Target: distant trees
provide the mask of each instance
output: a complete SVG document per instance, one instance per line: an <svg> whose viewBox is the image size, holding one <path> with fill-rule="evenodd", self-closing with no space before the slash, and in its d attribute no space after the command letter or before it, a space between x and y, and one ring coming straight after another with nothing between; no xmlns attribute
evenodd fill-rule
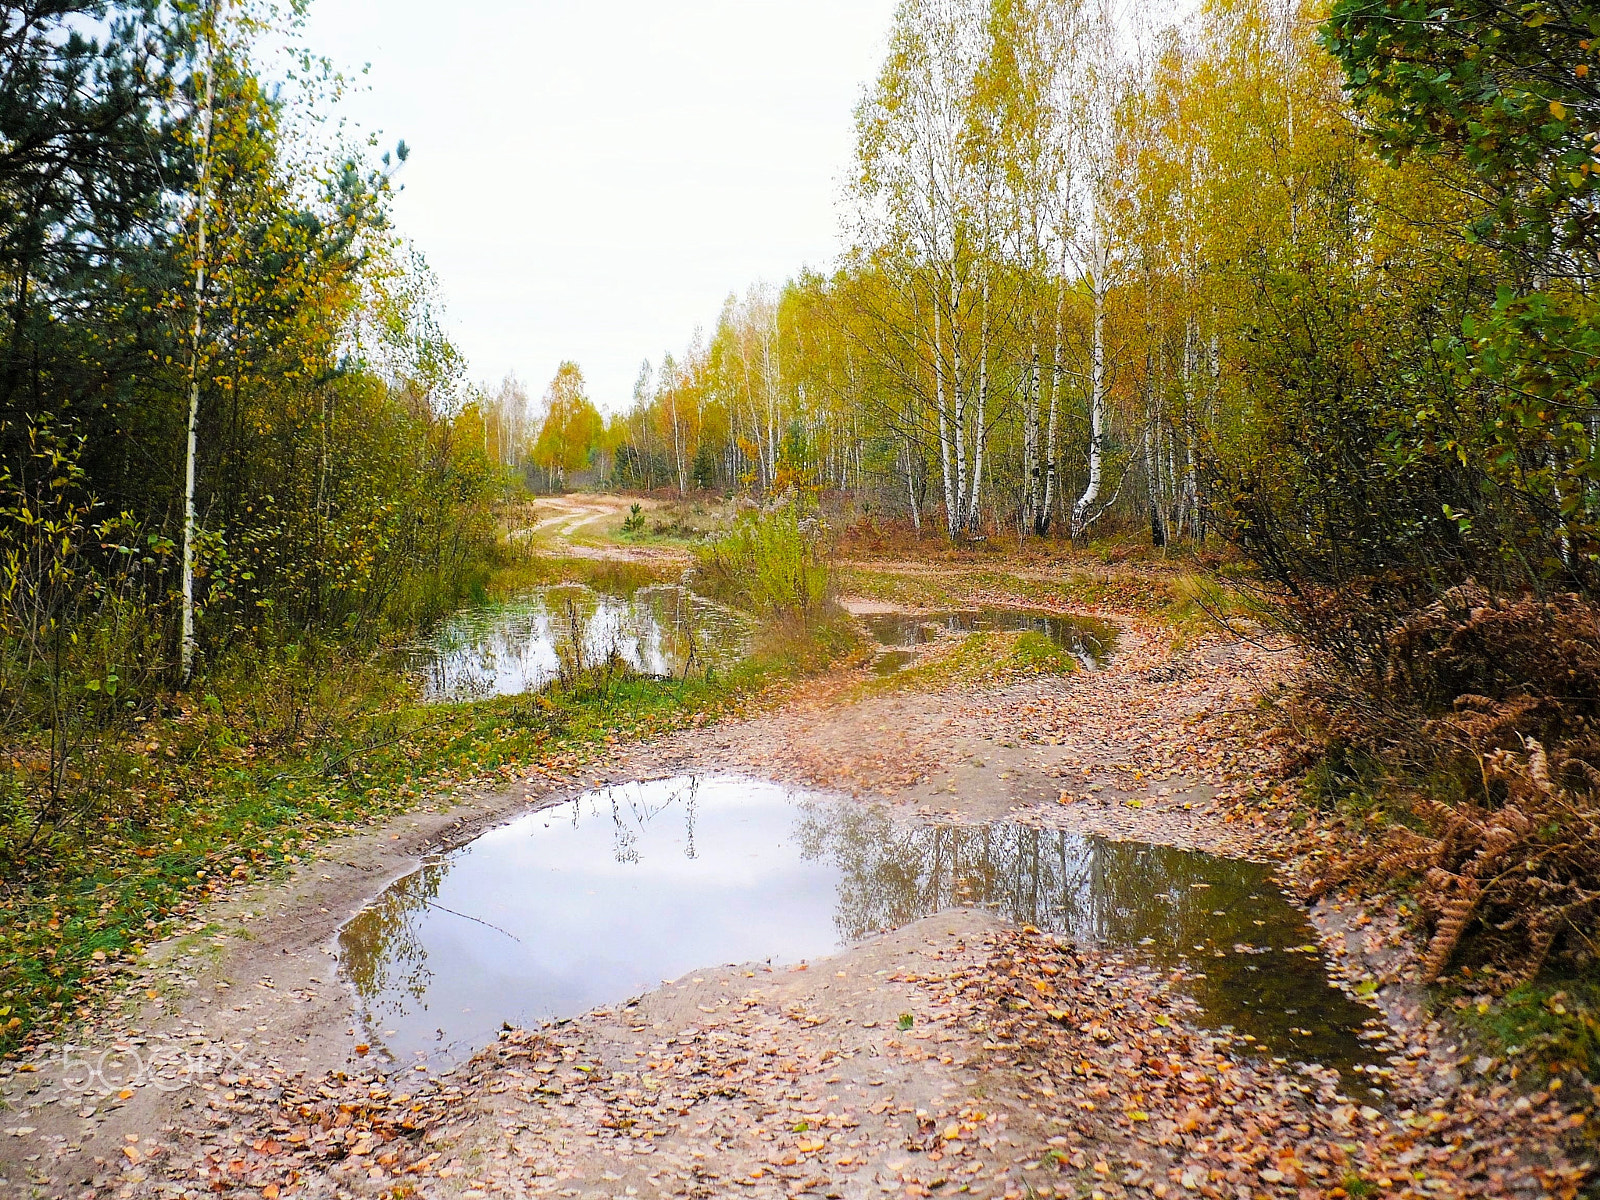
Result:
<svg viewBox="0 0 1600 1200"><path fill-rule="evenodd" d="M562 362L544 397L545 415L531 454L531 463L545 472L547 485L553 488L565 487L569 475L589 469L605 448L606 424L587 394L581 370L574 362Z"/></svg>
<svg viewBox="0 0 1600 1200"><path fill-rule="evenodd" d="M1600 427L1594 305L1597 59L1588 10L1460 4L1442 9L1340 0L1323 20L1300 0L1224 0L1169 28L1130 27L1102 0L902 0L879 75L860 102L839 269L730 297L715 327L637 391L618 458L623 482L769 494L797 484L831 489L954 539L1144 530L1158 546L1229 536L1278 578L1312 589L1370 581L1402 608L1465 577L1593 590L1600 556Z"/></svg>
<svg viewBox="0 0 1600 1200"><path fill-rule="evenodd" d="M865 503L904 514L919 528L930 510L941 514L945 536L1087 534L1107 512L1147 510L1161 538L1202 534L1201 400L1195 391L1215 314L1199 301L1178 316L1171 296L1195 291L1179 263L1152 253L1203 233L1193 219L1180 235L1173 197L1144 177L1166 169L1135 150L1158 139L1132 117L1194 51L1175 33L1165 67L1142 74L1117 48L1126 40L1107 7L1084 0L904 0L897 11L884 66L858 108L856 166L846 192L846 255L833 278L810 275L727 302L711 341L675 365L694 382L692 406L678 391L643 395L628 422L629 461L649 462L669 393L680 412L693 408L712 453L674 446L670 459L717 463L715 487L763 492L798 481L854 493ZM1183 322L1188 350L1169 354L1167 319Z"/></svg>

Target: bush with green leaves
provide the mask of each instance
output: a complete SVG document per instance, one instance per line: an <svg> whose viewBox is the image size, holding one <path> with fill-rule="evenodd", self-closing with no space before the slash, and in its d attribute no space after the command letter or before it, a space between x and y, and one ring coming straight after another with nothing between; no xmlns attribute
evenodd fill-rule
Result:
<svg viewBox="0 0 1600 1200"><path fill-rule="evenodd" d="M824 546L824 530L818 519L801 516L797 505L791 502L741 516L729 531L700 551L696 576L698 590L760 615L802 615L819 609L832 594L832 577Z"/></svg>

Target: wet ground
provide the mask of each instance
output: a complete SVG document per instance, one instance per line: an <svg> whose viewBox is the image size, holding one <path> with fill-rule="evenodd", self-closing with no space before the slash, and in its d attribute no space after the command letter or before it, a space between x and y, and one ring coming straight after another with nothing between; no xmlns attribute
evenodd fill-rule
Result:
<svg viewBox="0 0 1600 1200"><path fill-rule="evenodd" d="M781 708L581 761L547 762L429 798L413 812L332 844L288 880L256 884L216 903L182 935L154 946L125 1002L28 1064L0 1064L0 1196L262 1197L354 1195L632 1197L949 1195L1118 1197L1356 1195L1571 1195L1566 1166L1526 1151L1564 1118L1558 1106L1461 1081L1471 1059L1423 1010L1406 978L1405 929L1362 913L1318 912L1319 940L1274 917L1265 867L1232 861L1213 874L1203 850L1248 857L1266 849L1239 803L1271 779L1272 751L1253 742L1255 702L1293 667L1269 647L1210 638L1174 645L1169 631L1120 613L1118 651L1101 669L995 688L860 698L859 677L800 685ZM710 965L566 1023L508 1032L455 1072L379 1070L335 954L338 931L386 888L531 811L630 780L733 773L882 797L894 806L886 823L817 834L797 869L824 869L815 913L858 912L852 930L920 913L933 879L965 907L922 918L805 965ZM1324 1036L1297 999L1318 986L1322 1009L1338 999L1306 944L1329 948L1351 991L1360 979L1400 1032L1380 1053L1385 1101L1368 1108L1347 1077L1292 1065ZM548 527L579 548L573 531L621 521L625 500L587 497L583 511L563 499ZM684 851L683 820L633 842L642 868ZM416 929L431 955L431 923L484 917L395 904L394 929ZM621 846L604 810L582 821L603 848ZM1001 918L1012 912L1047 932L1037 937ZM1277 990L1288 975L1307 981L1291 998ZM1517 1113L1534 1134L1502 1131Z"/></svg>
<svg viewBox="0 0 1600 1200"><path fill-rule="evenodd" d="M372 1043L396 1066L450 1067L491 1043L504 1023L525 1027L617 1004L702 966L754 962L783 966L832 954L872 936L957 907L986 907L1005 919L1183 971L1182 985L1211 1029L1234 1031L1259 1051L1347 1070L1372 1058L1360 1036L1375 1014L1331 987L1309 923L1280 893L1261 864L1008 822L956 826L911 820L882 807L737 776L687 776L604 788L518 819L428 863L390 888L340 933L341 974L355 986Z"/></svg>
<svg viewBox="0 0 1600 1200"><path fill-rule="evenodd" d="M913 662L911 648L926 645L948 635L981 632L1033 632L1047 637L1056 646L1070 653L1084 669L1098 669L1115 649L1116 631L1113 625L1090 617L1048 613L1007 607L984 607L971 609L927 612L876 612L863 614L859 618L877 645L888 648L873 665L879 674L889 674Z"/></svg>
<svg viewBox="0 0 1600 1200"><path fill-rule="evenodd" d="M623 596L569 584L533 590L512 600L469 608L444 623L436 635L413 655L413 669L422 677L426 698L436 701L463 701L495 695L518 695L541 688L567 669L598 664L613 659L642 674L660 677L727 667L747 653L752 630L746 617L675 585L651 586Z"/></svg>

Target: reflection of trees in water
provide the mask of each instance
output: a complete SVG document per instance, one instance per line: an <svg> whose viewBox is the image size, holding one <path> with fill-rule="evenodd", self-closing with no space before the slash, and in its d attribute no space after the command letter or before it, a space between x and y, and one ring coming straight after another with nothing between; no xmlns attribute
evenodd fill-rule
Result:
<svg viewBox="0 0 1600 1200"><path fill-rule="evenodd" d="M373 904L361 912L340 932L341 968L369 1009L377 1007L392 1011L405 1011L405 998L422 999L432 979L417 917L436 898L449 866L447 862L429 862L385 891Z"/></svg>
<svg viewBox="0 0 1600 1200"><path fill-rule="evenodd" d="M978 609L918 614L876 614L863 618L869 630L880 644L909 647L929 642L940 628L955 633L992 632L1034 632L1046 636L1057 646L1076 656L1088 667L1096 666L1114 647L1115 633L1112 627L1093 619L1008 609Z"/></svg>
<svg viewBox="0 0 1600 1200"><path fill-rule="evenodd" d="M1165 966L1187 961L1190 977L1185 986L1215 1025L1233 1025L1283 1053L1297 1052L1331 1065L1348 1066L1363 1056L1356 1034L1371 1012L1330 987L1319 955L1289 952L1315 938L1303 914L1278 893L1265 866L1180 850L1109 841L1009 823L967 827L922 825L892 820L884 811L816 801L806 805L797 831L805 858L834 862L841 875L834 921L843 940L853 940L955 906L989 905L1008 920L1063 934L1086 943L1138 949Z"/></svg>
<svg viewBox="0 0 1600 1200"><path fill-rule="evenodd" d="M612 855L618 863L640 863L639 840L645 826L675 809L681 809L685 828L685 858L698 858L695 842L698 796L701 780L695 776L665 781L669 785L664 788L658 783L624 785L600 789L577 798L569 803L571 825L575 829L585 820L601 820L609 816L612 833Z"/></svg>
<svg viewBox="0 0 1600 1200"><path fill-rule="evenodd" d="M341 968L367 1007L369 1020L375 1013L402 1013L424 997L433 979L421 930L421 915L430 907L455 919L477 922L515 941L514 935L471 915L436 904L442 883L456 862L449 858L429 863L390 887L340 931ZM645 826L673 811L681 812L685 829L685 858L698 858L695 837L700 779L688 776L667 786L639 784L603 789L577 798L564 808L574 829L585 820L610 820L613 858L620 863L640 862L639 840ZM550 810L545 817L560 816L560 810Z"/></svg>
<svg viewBox="0 0 1600 1200"><path fill-rule="evenodd" d="M1262 869L1251 864L1225 864L1197 854L1107 841L1008 823L977 826L923 825L894 821L882 810L816 803L807 805L798 832L805 857L831 859L843 875L835 923L848 940L956 905L991 905L1008 919L1098 942L1134 944L1147 937L1172 946L1217 934L1211 909L1231 905L1262 886ZM1202 895L1195 883L1210 884Z"/></svg>
<svg viewBox="0 0 1600 1200"><path fill-rule="evenodd" d="M603 802L609 803L613 832L613 858L619 863L639 863L638 841L645 825L676 806L682 806L686 838L685 857L691 859L698 857L695 847L695 821L699 781L698 777L691 777L668 791L661 801L651 804L643 788L638 785L604 789L595 795L592 802L597 806ZM575 807L582 803L574 800Z"/></svg>
<svg viewBox="0 0 1600 1200"><path fill-rule="evenodd" d="M636 671L657 676L680 674L686 667L725 666L743 656L749 644L748 625L737 615L676 585L645 588L626 598L565 584L535 591L511 603L468 610L447 623L420 662L431 695L458 698L490 694L498 689L525 690L542 686L558 674L560 656L572 657L577 649L584 664L600 663L614 653Z"/></svg>

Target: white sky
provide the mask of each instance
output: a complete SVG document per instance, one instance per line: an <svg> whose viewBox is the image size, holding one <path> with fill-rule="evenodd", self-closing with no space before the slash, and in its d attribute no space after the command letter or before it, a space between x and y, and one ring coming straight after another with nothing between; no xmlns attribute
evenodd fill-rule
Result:
<svg viewBox="0 0 1600 1200"><path fill-rule="evenodd" d="M595 401L610 410L627 405L640 360L682 349L697 325L711 327L726 295L760 279L780 281L805 265L826 268L835 256L839 181L851 158L853 105L878 67L895 0L463 0L315 0L305 40L352 74L371 63L366 90L349 98L346 111L365 129L382 131L386 145L404 137L413 150L395 208L398 227L425 254L442 282L452 331L478 381L492 384L514 369L537 398L564 358L580 363Z"/></svg>

